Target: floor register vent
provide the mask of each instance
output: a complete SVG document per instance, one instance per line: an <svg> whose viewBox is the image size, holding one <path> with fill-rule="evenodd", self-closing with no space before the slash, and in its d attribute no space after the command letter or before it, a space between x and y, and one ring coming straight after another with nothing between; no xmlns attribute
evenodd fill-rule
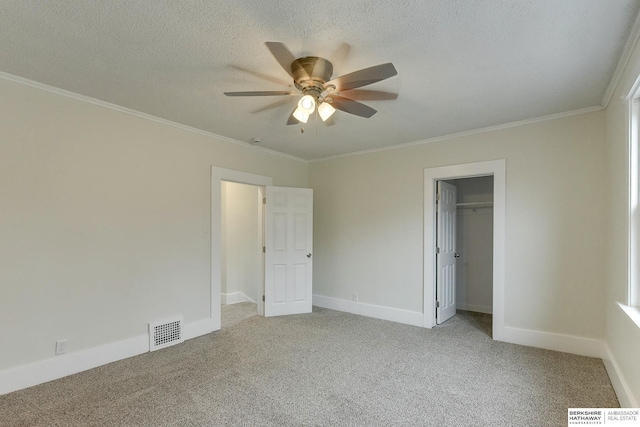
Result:
<svg viewBox="0 0 640 427"><path fill-rule="evenodd" d="M166 319L161 321L149 323L150 352L156 350L180 343L184 341L182 328L183 322L183 317L175 317L170 319Z"/></svg>

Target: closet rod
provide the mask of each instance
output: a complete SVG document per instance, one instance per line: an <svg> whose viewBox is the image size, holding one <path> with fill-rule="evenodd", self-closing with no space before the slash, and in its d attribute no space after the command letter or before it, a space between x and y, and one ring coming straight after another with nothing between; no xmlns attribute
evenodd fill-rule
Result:
<svg viewBox="0 0 640 427"><path fill-rule="evenodd" d="M455 205L459 208L480 208L493 207L493 202L468 202L466 203L458 203Z"/></svg>

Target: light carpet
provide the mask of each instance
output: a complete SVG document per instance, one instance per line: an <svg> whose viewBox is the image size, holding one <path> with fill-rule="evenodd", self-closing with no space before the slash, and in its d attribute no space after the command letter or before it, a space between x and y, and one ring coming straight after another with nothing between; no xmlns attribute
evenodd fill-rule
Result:
<svg viewBox="0 0 640 427"><path fill-rule="evenodd" d="M0 426L396 426L566 426L568 407L618 407L618 402L601 360L493 341L490 337L490 316L461 311L445 324L430 330L314 307L312 314L269 318L257 316L254 304L243 303L223 307L223 326L221 330L162 350L141 355L0 397Z"/></svg>

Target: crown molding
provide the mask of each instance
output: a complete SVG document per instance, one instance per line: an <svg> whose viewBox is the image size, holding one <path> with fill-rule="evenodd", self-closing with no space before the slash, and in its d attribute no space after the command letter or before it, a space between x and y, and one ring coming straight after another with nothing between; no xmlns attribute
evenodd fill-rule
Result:
<svg viewBox="0 0 640 427"><path fill-rule="evenodd" d="M620 83L624 71L627 66L636 47L640 39L640 11L636 17L636 18L617 65L611 80L603 97L601 104L605 109L607 108L615 91Z"/></svg>
<svg viewBox="0 0 640 427"><path fill-rule="evenodd" d="M372 149L366 150L309 160L309 163L319 162L343 158L399 149L458 138L465 137L517 127L541 122L555 120L568 117L605 110L603 106L593 106L545 116L502 124L468 131L445 135L417 141Z"/></svg>
<svg viewBox="0 0 640 427"><path fill-rule="evenodd" d="M249 149L307 163L307 160L291 155L266 148L253 145L224 136L165 119L95 98L70 91L0 71L0 79L20 84L26 86L38 89L51 93L94 105L111 110L169 126L192 133L211 138L224 142L242 146Z"/></svg>
<svg viewBox="0 0 640 427"><path fill-rule="evenodd" d="M0 79L9 81L101 107L165 125L221 141L241 146L245 148L305 163L312 163L385 151L398 149L469 136L521 126L551 120L599 111L607 108L602 106L589 107L550 115L467 131L420 140L407 143L353 152L313 159L305 159L270 149L253 145L224 136L158 117L91 97L0 71ZM640 23L640 19L635 22Z"/></svg>

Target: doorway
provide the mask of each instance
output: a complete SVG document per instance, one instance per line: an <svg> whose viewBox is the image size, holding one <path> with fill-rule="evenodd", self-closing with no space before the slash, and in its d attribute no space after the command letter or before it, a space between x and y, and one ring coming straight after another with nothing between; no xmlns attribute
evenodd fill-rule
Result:
<svg viewBox="0 0 640 427"><path fill-rule="evenodd" d="M453 227L443 227L442 211L445 200L438 200L439 208L437 218L436 240L441 251L436 251L437 301L441 304L437 309L437 323L441 324L456 314L456 309L489 315L493 314L493 176L462 178L437 182L439 186L447 185L454 198L452 205ZM443 293L441 288L446 281L441 275L444 271L441 266L446 258L447 253L442 234L452 233L453 248L452 265L453 269L451 291ZM450 302L451 306L443 310L442 307ZM440 199L445 190L439 189ZM490 323L490 316L482 316L487 319ZM448 302L446 296L450 297Z"/></svg>
<svg viewBox="0 0 640 427"><path fill-rule="evenodd" d="M222 224L223 201L222 196L222 186L223 182L230 182L246 184L262 187L271 186L273 181L271 177L252 174L213 166L211 174L211 275L210 298L210 314L212 326L212 330L219 330L221 326L222 282L223 251L222 238L223 229ZM262 301L259 299L258 304Z"/></svg>
<svg viewBox="0 0 640 427"><path fill-rule="evenodd" d="M506 193L506 161L502 159L491 161L456 165L424 169L424 176L424 283L424 304L423 308L424 318L424 327L431 328L436 325L436 231L436 189L438 181L487 176L493 176L493 226L492 235L493 239L492 282L492 307L493 315L492 336L494 340L504 340L504 309L505 245L505 215Z"/></svg>
<svg viewBox="0 0 640 427"><path fill-rule="evenodd" d="M264 188L258 208L264 211L264 220L260 215L260 224L264 223L263 233L264 291L257 302L258 307L263 306L265 317L293 314L310 313L312 309L312 270L313 224L313 190L308 188L278 187L272 186L272 178L221 168L213 166L211 178L211 280L210 319L208 330L219 330L221 326L223 251L222 236L223 232L222 215L223 210L222 185L225 181L252 185Z"/></svg>
<svg viewBox="0 0 640 427"><path fill-rule="evenodd" d="M221 301L222 305L227 305L244 302L255 303L257 314L264 314L262 299L264 283L263 234L263 221L262 202L264 187L227 181L223 181L221 185L222 209L222 266Z"/></svg>

